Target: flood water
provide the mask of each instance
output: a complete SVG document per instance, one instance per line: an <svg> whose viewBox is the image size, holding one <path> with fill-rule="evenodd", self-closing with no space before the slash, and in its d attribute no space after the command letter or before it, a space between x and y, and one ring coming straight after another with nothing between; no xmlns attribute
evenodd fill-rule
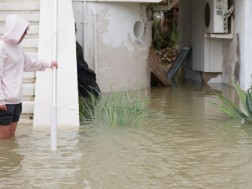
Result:
<svg viewBox="0 0 252 189"><path fill-rule="evenodd" d="M234 89L223 85L205 86L195 83L188 83L173 87L154 87L146 91L152 100L151 108L161 112L164 116L147 124L136 127L120 128L113 128L106 126L82 126L78 129L58 130L58 149L56 153L50 153L50 136L49 131L41 129L34 129L29 125L20 125L17 130L17 134L15 138L0 141L0 188L7 189L34 189L38 188L55 189L245 189L252 188L252 126L245 124L241 121L231 121L221 112L214 107L210 102L219 102L218 98L214 95L213 90L217 90L236 101Z"/></svg>

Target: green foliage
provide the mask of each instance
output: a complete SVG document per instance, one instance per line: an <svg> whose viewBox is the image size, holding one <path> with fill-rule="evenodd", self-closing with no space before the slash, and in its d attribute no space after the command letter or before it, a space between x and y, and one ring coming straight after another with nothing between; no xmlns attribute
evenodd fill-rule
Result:
<svg viewBox="0 0 252 189"><path fill-rule="evenodd" d="M160 50L161 49L162 49L168 46L170 39L164 34L161 24L161 20L160 18L153 20L152 31L152 42L154 47Z"/></svg>
<svg viewBox="0 0 252 189"><path fill-rule="evenodd" d="M136 125L143 121L145 117L153 113L147 109L147 104L149 103L149 99L142 96L139 91L135 92L130 92L126 90L119 92L111 92L105 95L104 96L101 92L99 98L98 98L93 95L87 99L80 97L79 101L80 105L80 118L83 123L90 122L90 121L96 123L97 125L101 122L103 123L107 123L110 125L115 127L118 126L122 127L127 126Z"/></svg>
<svg viewBox="0 0 252 189"><path fill-rule="evenodd" d="M170 41L171 47L173 47L177 46L178 42L178 36L179 38L178 33L178 23L177 18L173 18L172 21L172 29L173 27L171 34Z"/></svg>
<svg viewBox="0 0 252 189"><path fill-rule="evenodd" d="M163 49L167 47L171 47L173 48L177 46L178 42L178 18L175 11L173 10L172 10L165 12L159 11L155 13L154 12L152 27L152 44L157 50Z"/></svg>
<svg viewBox="0 0 252 189"><path fill-rule="evenodd" d="M243 110L242 110L230 100L226 97L220 94L216 93L215 93L219 98L222 102L222 104L213 103L215 106L231 118L236 119L244 119L245 121L252 122L252 95L251 88L246 91L242 90L239 85L235 82L233 84L238 95L243 106Z"/></svg>

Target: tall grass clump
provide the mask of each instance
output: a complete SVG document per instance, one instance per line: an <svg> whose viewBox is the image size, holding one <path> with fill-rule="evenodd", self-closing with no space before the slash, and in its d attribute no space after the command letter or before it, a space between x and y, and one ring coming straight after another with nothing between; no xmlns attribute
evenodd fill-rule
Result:
<svg viewBox="0 0 252 189"><path fill-rule="evenodd" d="M151 112L147 107L150 101L149 98L143 96L139 90L134 92L126 90L119 92L115 92L113 91L106 94L99 93L99 97L95 97L95 96L91 94L90 98L84 98L80 97L80 116L81 122L93 122L97 124L102 123L106 123L114 127L118 126L122 127L127 126L137 125L147 117Z"/></svg>
<svg viewBox="0 0 252 189"><path fill-rule="evenodd" d="M222 104L213 103L217 108L233 119L242 119L248 122L252 123L252 88L251 88L247 90L246 91L241 89L239 85L235 82L233 84L242 104L242 109L226 97L220 94L216 93L215 93L219 98L222 102Z"/></svg>

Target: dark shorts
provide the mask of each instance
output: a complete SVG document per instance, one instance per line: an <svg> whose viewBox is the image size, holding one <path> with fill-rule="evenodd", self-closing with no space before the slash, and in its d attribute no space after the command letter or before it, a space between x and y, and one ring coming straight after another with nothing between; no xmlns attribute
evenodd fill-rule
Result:
<svg viewBox="0 0 252 189"><path fill-rule="evenodd" d="M0 125L6 125L6 126L11 124L12 123L18 122L22 111L22 103L18 104L9 104L5 105L7 106L7 111L3 110L0 110Z"/></svg>

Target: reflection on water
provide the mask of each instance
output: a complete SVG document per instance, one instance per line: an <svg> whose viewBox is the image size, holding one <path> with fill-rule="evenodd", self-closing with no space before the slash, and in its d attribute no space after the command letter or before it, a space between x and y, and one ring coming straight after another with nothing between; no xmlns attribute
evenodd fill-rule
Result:
<svg viewBox="0 0 252 189"><path fill-rule="evenodd" d="M185 84L175 88L151 88L148 94L154 102L149 106L158 111L163 112L166 116L162 119L155 120L146 125L135 128L112 128L105 126L81 126L79 130L59 130L58 137L58 152L52 155L50 151L50 136L48 130L34 130L29 125L20 126L17 131L17 136L9 140L0 140L0 188L23 188L27 189L42 188L60 189L64 188L85 189L162 189L177 188L186 189L219 188L223 189L252 188L252 181L250 177L252 173L252 128L248 125L242 125L240 121L230 122L225 115L213 107L210 102L219 102L218 98L214 95L213 90L220 90L227 96L237 101L234 90L226 86L214 86L208 87L197 84Z"/></svg>

